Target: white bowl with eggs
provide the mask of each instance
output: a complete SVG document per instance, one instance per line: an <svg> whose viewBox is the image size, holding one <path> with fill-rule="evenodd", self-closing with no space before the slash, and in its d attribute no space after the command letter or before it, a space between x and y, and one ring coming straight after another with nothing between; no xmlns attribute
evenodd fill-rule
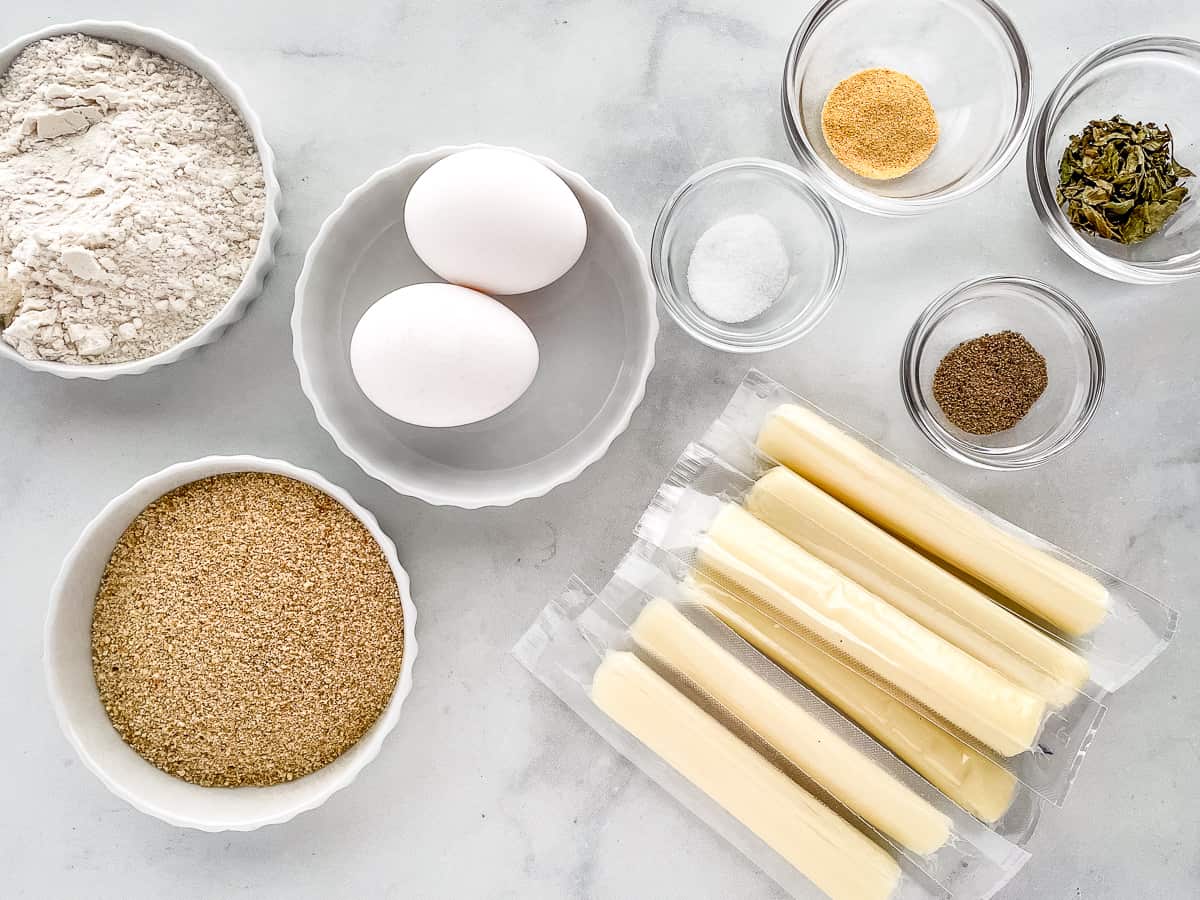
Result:
<svg viewBox="0 0 1200 900"><path fill-rule="evenodd" d="M83 531L63 563L51 593L44 638L44 665L50 699L64 734L89 770L114 794L142 812L174 825L208 831L247 831L288 821L299 813L316 808L336 792L350 784L381 749L384 739L398 721L402 704L412 688L412 670L418 651L414 633L416 617L408 576L398 560L395 547L372 513L357 503L349 493L315 473L280 460L246 456L211 456L176 464L144 478L108 503ZM203 787L169 775L148 762L123 741L109 719L99 695L92 667L91 628L96 592L113 549L130 523L150 504L174 488L212 475L247 471L275 473L309 484L337 501L364 524L381 549L395 575L403 611L404 654L400 674L388 705L363 736L328 765L293 781L265 787Z"/></svg>
<svg viewBox="0 0 1200 900"><path fill-rule="evenodd" d="M212 317L188 337L154 355L126 362L89 365L66 363L25 357L0 339L0 359L8 359L28 369L70 379L108 380L118 376L139 374L176 361L215 341L233 324L243 317L249 304L261 293L267 275L275 264L274 249L280 234L279 211L281 203L281 191L274 169L274 156L257 115L241 90L214 61L188 43L162 31L122 21L84 20L51 26L19 38L0 49L0 73L4 72L21 51L31 44L47 38L77 33L145 48L184 65L203 76L222 94L239 116L252 136L262 166L266 195L264 219L256 251L236 290Z"/></svg>
<svg viewBox="0 0 1200 900"><path fill-rule="evenodd" d="M380 171L349 195L324 223L307 254L297 286L292 320L294 353L302 386L319 420L343 452L370 474L399 492L432 503L470 509L506 505L542 495L575 477L602 457L643 399L658 330L655 294L645 258L630 227L607 199L581 176L548 159L515 150L478 145L444 147L410 156ZM410 191L428 168L459 153L475 150L512 151L540 164L570 189L583 215L586 238L576 261L577 224L551 189L530 191L540 199L521 203L543 211L546 221L501 226L508 203L503 198L469 222L428 215L419 223L421 201L409 215L422 255L415 250L405 220ZM432 353L411 361L408 353L393 353L392 368L376 349L373 367L364 378L362 347L374 342L369 328L354 336L363 314L400 289L420 302L452 277L458 291L483 291L516 315L518 324L485 327L469 314L446 315L443 328L454 335L460 362ZM488 259L488 248L527 227L550 247L544 258ZM389 378L406 404L426 395L427 420L401 403L393 409L409 421L384 412ZM536 373L524 391L518 390L529 361L522 329L534 337ZM422 310L421 328L436 326L441 306ZM479 421L466 420L509 398L515 401ZM457 193L469 197L471 173L464 173ZM447 239L476 245L471 253L447 245ZM448 197L443 208L461 208L461 197ZM493 355L498 362L496 378L486 377ZM443 279L422 260L427 258L449 278ZM514 292L550 280L543 288ZM514 387L493 384L506 378Z"/></svg>

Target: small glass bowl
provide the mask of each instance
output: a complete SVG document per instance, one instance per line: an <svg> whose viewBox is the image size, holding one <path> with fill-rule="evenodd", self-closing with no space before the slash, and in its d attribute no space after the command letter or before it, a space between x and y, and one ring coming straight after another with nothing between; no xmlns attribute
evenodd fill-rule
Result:
<svg viewBox="0 0 1200 900"><path fill-rule="evenodd" d="M1029 138L1026 175L1035 210L1054 241L1075 261L1107 278L1134 284L1162 284L1200 275L1200 180L1185 180L1192 193L1162 230L1141 243L1128 245L1075 232L1055 199L1060 159L1071 135L1079 132L1089 121L1121 115L1130 120L1166 124L1172 129L1175 158L1187 168L1200 173L1200 43L1186 38L1163 36L1142 36L1116 42L1096 51L1067 72L1039 111Z"/></svg>
<svg viewBox="0 0 1200 900"><path fill-rule="evenodd" d="M1091 321L1077 304L1061 292L1041 282L1021 277L993 276L961 284L935 300L916 321L904 344L899 375L904 402L915 424L932 443L951 458L992 470L1024 469L1041 464L1073 442L1082 433L1098 408L1104 384L1105 364L1101 341ZM1008 329L1022 334L1046 358L1048 381L1045 391L1025 417L1012 428L989 435L971 435L950 423L932 395L933 375L944 356L961 342Z"/></svg>
<svg viewBox="0 0 1200 900"><path fill-rule="evenodd" d="M833 206L794 168L767 159L741 158L721 162L695 173L667 200L657 220L652 238L651 267L658 291L670 315L691 337L711 347L735 353L766 352L792 343L814 328L829 309L840 288L844 272L845 234L843 222ZM700 309L690 296L687 273L692 252L699 238L712 226L730 216L749 213L760 215L775 225L789 256L790 274L781 295L765 312L748 321L732 324L713 319Z"/></svg>
<svg viewBox="0 0 1200 900"><path fill-rule="evenodd" d="M825 0L816 5L798 29L787 54L782 86L782 111L787 136L802 170L843 203L868 213L896 217L920 214L967 196L988 183L1006 167L1021 144L1033 116L1030 99L1031 69L1024 46L1010 19L989 0ZM884 66L910 75L923 85L937 114L940 137L930 157L910 174L895 179L875 180L860 177L838 162L826 144L820 118L826 97L839 82L860 70Z"/></svg>

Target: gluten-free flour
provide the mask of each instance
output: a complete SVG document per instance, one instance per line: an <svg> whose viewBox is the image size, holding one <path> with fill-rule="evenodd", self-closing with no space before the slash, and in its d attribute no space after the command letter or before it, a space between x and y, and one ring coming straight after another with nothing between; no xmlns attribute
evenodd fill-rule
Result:
<svg viewBox="0 0 1200 900"><path fill-rule="evenodd" d="M265 190L262 167L252 137L235 110L211 83L189 68L143 48L72 34L35 42L18 55L0 81L0 337L27 358L78 364L118 363L153 356L193 334L226 303L238 287L256 251L264 220Z"/></svg>

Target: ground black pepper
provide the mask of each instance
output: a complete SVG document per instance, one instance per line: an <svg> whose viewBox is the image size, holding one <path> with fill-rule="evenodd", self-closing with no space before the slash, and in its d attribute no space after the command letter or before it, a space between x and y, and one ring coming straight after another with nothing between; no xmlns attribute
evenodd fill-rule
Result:
<svg viewBox="0 0 1200 900"><path fill-rule="evenodd" d="M1013 428L1027 413L1048 386L1046 360L1025 337L1011 329L959 343L941 360L934 375L932 389L934 398L950 422L965 432L976 435L987 435Z"/></svg>

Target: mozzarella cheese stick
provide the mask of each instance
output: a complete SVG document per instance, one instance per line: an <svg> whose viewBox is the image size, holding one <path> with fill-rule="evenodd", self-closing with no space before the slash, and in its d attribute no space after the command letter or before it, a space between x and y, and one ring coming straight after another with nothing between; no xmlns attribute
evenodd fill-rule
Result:
<svg viewBox="0 0 1200 900"><path fill-rule="evenodd" d="M590 695L598 707L749 829L834 900L885 900L892 895L901 879L898 863L884 850L810 794L713 719L630 652L609 652L595 673Z"/></svg>
<svg viewBox="0 0 1200 900"><path fill-rule="evenodd" d="M975 513L944 496L901 467L885 459L810 410L789 403L775 410L763 425L758 438L759 449L884 528L985 583L1030 612L1069 635L1078 637L1095 629L1107 615L1109 603L1108 591L1098 581L1002 530Z"/></svg>
<svg viewBox="0 0 1200 900"><path fill-rule="evenodd" d="M1013 756L1034 747L1048 707L1042 698L1017 685L869 592L734 504L725 503L698 546L698 562L740 585L869 671L873 672L1002 756Z"/></svg>
<svg viewBox="0 0 1200 900"><path fill-rule="evenodd" d="M759 478L745 500L745 507L757 518L936 633L993 668L1017 684L1043 696L1055 707L1066 706L1088 682L1089 670L1087 660L900 541L786 467L778 467Z"/></svg>
<svg viewBox="0 0 1200 900"><path fill-rule="evenodd" d="M765 656L813 689L966 811L990 825L1000 820L1011 806L1017 786L1016 777L994 761L891 696L862 675L833 658L812 643L777 623L748 596L737 596L694 580L689 585L693 597Z"/></svg>
<svg viewBox="0 0 1200 900"><path fill-rule="evenodd" d="M951 837L950 819L762 678L664 599L654 599L642 610L630 630L637 645L692 682L850 810L902 846L920 855L929 855L945 845Z"/></svg>

